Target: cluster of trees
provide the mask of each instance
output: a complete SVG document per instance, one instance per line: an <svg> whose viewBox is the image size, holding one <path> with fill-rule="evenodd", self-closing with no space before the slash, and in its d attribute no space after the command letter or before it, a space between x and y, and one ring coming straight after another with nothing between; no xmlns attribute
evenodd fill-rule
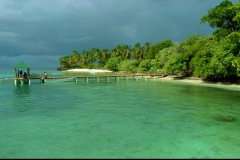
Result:
<svg viewBox="0 0 240 160"><path fill-rule="evenodd" d="M105 68L114 71L126 71L135 72L148 71L154 68L166 74L201 77L210 80L224 80L233 81L237 80L240 75L240 2L234 5L230 0L224 0L217 6L209 10L207 14L200 19L200 24L207 23L212 27L217 29L211 35L203 36L199 36L195 33L188 37L183 42L175 43L168 39L154 44L146 43L143 47L140 43L136 43L132 49L129 45L117 45L113 50L105 49L93 48L89 51L85 50L81 53L76 50L74 50L72 55L61 57L59 61L61 66L60 69L79 68Z"/></svg>
<svg viewBox="0 0 240 160"><path fill-rule="evenodd" d="M97 47L93 48L89 51L85 50L81 53L74 49L72 55L61 57L59 61L61 66L63 70L71 68L105 68L114 71L124 70L125 71L148 71L151 67L151 60L154 59L159 50L169 47L173 44L171 40L166 40L152 45L148 42L142 47L140 43L136 43L134 47L132 48L128 45L125 44L116 46L114 49L110 50L106 48L102 49L102 50Z"/></svg>

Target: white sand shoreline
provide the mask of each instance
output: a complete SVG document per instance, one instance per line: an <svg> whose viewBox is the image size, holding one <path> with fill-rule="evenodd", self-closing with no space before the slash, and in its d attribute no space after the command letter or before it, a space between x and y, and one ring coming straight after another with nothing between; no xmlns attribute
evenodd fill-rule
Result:
<svg viewBox="0 0 240 160"><path fill-rule="evenodd" d="M112 71L100 69L70 69L65 71L81 72L89 72L93 73L98 72L112 72Z"/></svg>
<svg viewBox="0 0 240 160"><path fill-rule="evenodd" d="M170 77L166 76L168 77L158 78L156 79L159 80L163 80L170 81L181 82L195 84L205 86L217 87L224 88L235 89L240 90L240 84L233 84L225 82L215 82L217 83L212 82L204 81L201 79L175 79L172 77Z"/></svg>

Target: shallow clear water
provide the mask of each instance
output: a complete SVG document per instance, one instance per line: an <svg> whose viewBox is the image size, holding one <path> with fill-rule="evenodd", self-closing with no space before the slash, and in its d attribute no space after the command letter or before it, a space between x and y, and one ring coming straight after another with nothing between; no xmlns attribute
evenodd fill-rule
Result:
<svg viewBox="0 0 240 160"><path fill-rule="evenodd" d="M110 81L102 80L98 82L94 79L90 79L87 83L84 79L77 82L47 83L42 84L38 81L34 81L30 85L14 85L14 81L0 81L0 158L240 158L240 120L239 116L240 110L240 90L236 89L232 90L228 89L209 87L172 81L150 80L138 79L121 80L110 79ZM234 122L217 121L211 117L216 115L231 116L236 118Z"/></svg>

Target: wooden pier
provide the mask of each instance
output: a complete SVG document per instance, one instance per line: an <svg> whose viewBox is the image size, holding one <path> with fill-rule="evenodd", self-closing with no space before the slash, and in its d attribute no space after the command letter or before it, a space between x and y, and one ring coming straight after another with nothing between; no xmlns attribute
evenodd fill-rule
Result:
<svg viewBox="0 0 240 160"><path fill-rule="evenodd" d="M134 80L142 79L146 79L144 80L150 79L163 78L165 75L158 73L154 74L150 73L140 74L139 73L133 74L129 73L131 74L123 73L125 74L120 73L116 73L115 72L111 73L98 73L93 75L80 73L70 74L65 75L61 76L53 76L50 74L45 78L43 79L50 80L62 80L73 77L75 78L74 80L75 82L80 81L82 79L88 82L88 81L93 79L97 81L98 82L101 80L110 81L110 79L118 80L123 79L123 80L136 79ZM39 79L41 83L41 79L42 80L44 76L42 75L35 75L30 78L32 79Z"/></svg>
<svg viewBox="0 0 240 160"><path fill-rule="evenodd" d="M162 78L167 75L163 74L165 73L155 72L149 72L151 71L145 72L140 72L142 73L136 72L97 72L93 73L89 72L71 72L65 71L61 72L61 76L53 76L53 74L44 72L43 74L30 74L30 66L29 66L22 61L19 64L14 67L14 79L15 85L18 84L29 84L30 86L31 80L34 80L39 79L41 84L42 83L46 81L45 80L49 82L58 82L73 81L77 82L83 79L86 81L90 81L88 80L94 79L98 82L101 80L110 81L110 79L120 80L121 79L125 80L132 79L137 79L135 80L142 79L146 79L144 80L151 79ZM23 76L21 73L24 71L24 72ZM19 71L21 71L20 75Z"/></svg>
<svg viewBox="0 0 240 160"><path fill-rule="evenodd" d="M30 68L27 64L22 61L18 64L19 65L14 66L14 79L15 85L18 84L29 84L30 86L31 80L38 79L39 79L41 83L48 79L59 80L58 82L71 81L76 81L76 82L80 79L84 79L87 81L90 79L95 79L99 82L100 79L103 79L109 81L111 77L112 78L116 79L114 80L119 80L120 78L127 79L127 80L130 78L138 80L139 78L144 79L146 80L150 78L155 79L157 78L167 76L163 73L157 72L150 72L152 71L138 73L134 72L97 72L93 73L89 72L61 72L62 76L54 76L51 74L45 72L42 74L30 74Z"/></svg>

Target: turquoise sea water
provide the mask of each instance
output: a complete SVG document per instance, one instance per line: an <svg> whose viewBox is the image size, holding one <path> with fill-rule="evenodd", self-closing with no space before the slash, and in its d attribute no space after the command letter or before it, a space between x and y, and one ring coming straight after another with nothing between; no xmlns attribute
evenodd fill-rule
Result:
<svg viewBox="0 0 240 160"><path fill-rule="evenodd" d="M120 81L111 78L109 82L103 79L98 82L94 79L91 79L87 82L81 79L77 82L45 83L43 84L38 81L32 81L30 86L27 84L15 86L13 80L4 81L0 81L0 158L240 158L240 89L217 88L215 87L173 81L151 80L140 79L136 80L130 78L127 80L120 79ZM231 116L236 118L234 122L217 121L211 117L216 115ZM6 75L13 74L6 71Z"/></svg>

